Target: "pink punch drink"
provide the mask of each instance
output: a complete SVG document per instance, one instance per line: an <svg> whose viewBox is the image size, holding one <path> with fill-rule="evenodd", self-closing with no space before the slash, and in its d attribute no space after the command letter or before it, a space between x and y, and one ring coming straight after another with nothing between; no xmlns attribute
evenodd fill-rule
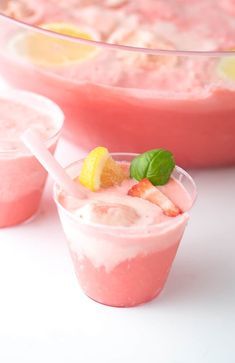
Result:
<svg viewBox="0 0 235 363"><path fill-rule="evenodd" d="M1 115L0 130L0 227L6 227L18 224L28 219L34 215L38 209L47 174L43 168L36 159L26 149L20 139L21 135L26 129L31 128L39 132L42 136L51 152L54 152L63 123L64 116L59 107L50 100L36 94L16 90L18 91L8 91L0 95L0 111Z"/></svg>
<svg viewBox="0 0 235 363"><path fill-rule="evenodd" d="M181 209L181 213L175 217L171 217L163 213L160 207L144 199L130 196L128 192L133 186L136 181L130 178L126 179L120 184L94 192L88 191L87 198L81 200L71 197L56 185L54 195L62 225L66 236L79 283L85 294L96 301L106 305L121 307L135 306L151 300L159 294L164 286L186 226L189 217L188 212L194 201L196 193L195 185L192 179L183 169L176 167L169 182L158 189ZM113 158L121 164L129 165L135 154L112 154ZM76 178L80 173L82 161L78 161L69 166L66 170L72 178Z"/></svg>
<svg viewBox="0 0 235 363"><path fill-rule="evenodd" d="M155 147L156 143L173 151L179 164L185 167L200 167L234 165L235 161L235 56L235 4L234 0L114 0L30 0L24 2L9 0L0 11L0 44L0 72L13 87L22 88L45 95L57 103L65 114L65 135L86 150L104 144L113 152L122 151L140 153Z"/></svg>

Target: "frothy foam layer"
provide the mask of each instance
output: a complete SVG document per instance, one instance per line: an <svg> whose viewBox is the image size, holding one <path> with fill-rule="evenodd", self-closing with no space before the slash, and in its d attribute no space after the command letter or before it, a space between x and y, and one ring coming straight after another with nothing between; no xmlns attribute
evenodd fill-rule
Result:
<svg viewBox="0 0 235 363"><path fill-rule="evenodd" d="M94 193L88 191L88 199L80 200L71 197L62 192L59 194L59 202L69 213L65 213L63 209L59 209L61 220L71 248L82 260L85 256L97 267L104 266L107 271L111 271L116 266L120 263L128 259L132 259L139 255L143 255L166 248L171 245L180 240L188 218L186 211L191 207L192 199L181 183L173 178L168 184L161 188L166 195L171 197L172 201L177 204L184 213L179 216L174 218L166 216L158 206L143 199L135 197L128 196L127 193L130 187L137 182L130 179L124 181L121 186L117 186Z"/></svg>
<svg viewBox="0 0 235 363"><path fill-rule="evenodd" d="M122 226L145 226L161 222L169 217L164 216L161 210L158 206L140 198L134 198L126 194L135 181L130 179L124 181L121 186L117 186L99 191L95 193L88 192L88 199L83 200L79 200L61 193L60 198L59 198L62 205L73 214L76 219L82 223L96 223L105 225Z"/></svg>
<svg viewBox="0 0 235 363"><path fill-rule="evenodd" d="M79 224L68 215L59 210L60 216L64 231L67 237L70 248L82 262L83 258L88 258L95 268L99 268L104 267L107 272L111 271L118 265L124 261L133 259L139 256L144 256L159 251L163 250L174 244L181 239L188 217L187 212L174 219L174 223L162 227L161 224L149 225L144 225L139 229L135 229L130 227L120 230L114 228L107 230L102 224L99 229L83 224Z"/></svg>
<svg viewBox="0 0 235 363"><path fill-rule="evenodd" d="M59 195L59 200L65 209L69 210L80 223L95 223L104 225L123 226L147 226L157 224L171 219L171 217L166 216L158 205L156 205L144 199L130 196L128 194L128 190L137 182L131 178L123 182L120 186L116 186L93 193L94 192L87 191L88 199L83 200L79 200L68 195L63 192ZM176 204L182 211L187 211L191 206L191 199L184 187L176 180L173 177L166 185L158 188Z"/></svg>
<svg viewBox="0 0 235 363"><path fill-rule="evenodd" d="M24 148L24 147L20 139L21 134L28 128L32 128L41 134L44 139L47 139L53 136L56 132L56 125L54 120L47 113L42 110L37 109L30 105L27 105L17 101L13 101L9 99L5 98L0 98L0 151L16 150Z"/></svg>

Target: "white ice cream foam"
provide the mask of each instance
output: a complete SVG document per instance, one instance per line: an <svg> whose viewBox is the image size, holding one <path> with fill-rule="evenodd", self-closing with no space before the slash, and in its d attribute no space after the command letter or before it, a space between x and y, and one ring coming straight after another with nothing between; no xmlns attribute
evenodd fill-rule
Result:
<svg viewBox="0 0 235 363"><path fill-rule="evenodd" d="M133 197L126 195L116 195L115 192L110 192L106 191L101 193L94 193L88 203L84 200L85 205L73 211L74 215L77 219L81 219L85 222L97 223L106 225L133 226L144 226L153 225L162 221L162 213L161 209L156 205L141 198ZM100 209L106 207L105 219L100 214L102 213ZM129 222L123 222L123 218L128 218Z"/></svg>
<svg viewBox="0 0 235 363"><path fill-rule="evenodd" d="M117 228L106 226L99 226L97 227L79 223L61 208L59 208L59 212L62 224L69 243L69 246L73 252L77 254L79 258L87 257L96 268L104 267L107 272L109 272L123 261L129 260L142 255L146 255L164 249L178 242L182 237L188 218L186 213L172 219L172 223L168 221L155 225L146 225L136 229L127 227Z"/></svg>
<svg viewBox="0 0 235 363"><path fill-rule="evenodd" d="M86 220L88 222L100 224L104 225L119 226L129 226L133 225L138 221L139 221L141 217L135 209L129 206L118 203L108 203L100 201L95 201L90 203L86 204L81 208L78 209L75 213L76 217Z"/></svg>

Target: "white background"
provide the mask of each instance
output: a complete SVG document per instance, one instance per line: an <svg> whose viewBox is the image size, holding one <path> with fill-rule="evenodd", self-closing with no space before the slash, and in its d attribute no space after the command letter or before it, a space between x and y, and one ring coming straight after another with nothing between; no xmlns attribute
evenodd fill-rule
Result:
<svg viewBox="0 0 235 363"><path fill-rule="evenodd" d="M198 186L199 197L191 215L191 219L182 242L165 289L159 297L152 302L137 308L122 309L106 307L96 303L83 295L77 283L63 233L61 229L54 204L51 198L51 180L48 182L39 214L36 219L27 224L7 229L0 230L0 363L88 363L92 362L113 363L129 362L142 363L229 363L235 362L235 190L235 167L226 169L195 171L191 172ZM82 155L81 151L61 140L56 157L64 164L76 160Z"/></svg>

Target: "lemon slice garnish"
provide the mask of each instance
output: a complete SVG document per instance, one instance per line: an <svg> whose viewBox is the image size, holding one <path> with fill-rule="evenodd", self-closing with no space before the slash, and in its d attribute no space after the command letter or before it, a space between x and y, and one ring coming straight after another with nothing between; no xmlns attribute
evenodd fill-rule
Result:
<svg viewBox="0 0 235 363"><path fill-rule="evenodd" d="M12 39L11 47L17 54L27 58L29 60L34 64L42 66L60 66L69 65L84 61L94 56L97 52L97 47L92 45L84 44L64 39L57 38L56 36L39 33L30 33L26 32L19 35ZM52 23L50 24L45 24L41 25L41 28L60 34L67 35L76 38L80 38L90 40L99 40L97 34L87 28L83 29L71 24L63 23Z"/></svg>
<svg viewBox="0 0 235 363"><path fill-rule="evenodd" d="M91 151L85 159L83 163L82 169L79 177L75 181L78 179L81 184L92 191L97 191L101 188L110 187L114 185L119 184L128 177L127 172L124 168L111 157L106 147L97 147Z"/></svg>
<svg viewBox="0 0 235 363"><path fill-rule="evenodd" d="M228 79L229 80L235 81L235 55L233 56L223 57L219 62L218 70L220 75L224 78Z"/></svg>

